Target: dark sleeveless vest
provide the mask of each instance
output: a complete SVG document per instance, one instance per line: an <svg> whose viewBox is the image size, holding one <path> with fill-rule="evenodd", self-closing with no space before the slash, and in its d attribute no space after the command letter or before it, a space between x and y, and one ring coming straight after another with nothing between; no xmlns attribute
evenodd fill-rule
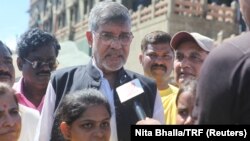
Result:
<svg viewBox="0 0 250 141"><path fill-rule="evenodd" d="M137 96L123 103L121 103L117 94L114 89L114 102L116 115L117 131L118 141L131 141L130 125L134 124L139 120L135 112L133 102L135 100L141 104L145 112L148 117L153 117L154 104L157 91L156 85L154 81L139 74L126 70L122 69L119 70L117 79L116 83L116 87L121 85L136 78L138 78L144 90L144 93ZM62 134L60 133L59 124L60 122L58 117L56 117L56 113L57 109L60 105L61 99L67 94L71 92L85 88L93 88L100 89L101 83L101 78L100 74L96 68L92 66L91 61L88 65L84 66L72 67L63 69L56 71L53 75L51 79L52 85L55 91L56 96L55 109L55 120L52 129L51 137L51 141L64 141Z"/></svg>

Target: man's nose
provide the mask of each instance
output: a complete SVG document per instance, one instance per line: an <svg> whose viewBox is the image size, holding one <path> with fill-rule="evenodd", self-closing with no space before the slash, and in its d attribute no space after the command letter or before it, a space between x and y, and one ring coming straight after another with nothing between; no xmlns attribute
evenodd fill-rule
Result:
<svg viewBox="0 0 250 141"><path fill-rule="evenodd" d="M185 67L190 66L190 62L188 58L183 58L180 62L180 66L184 68Z"/></svg>
<svg viewBox="0 0 250 141"><path fill-rule="evenodd" d="M104 129L100 128L96 128L95 133L96 136L100 138L102 138L105 134L105 133Z"/></svg>
<svg viewBox="0 0 250 141"><path fill-rule="evenodd" d="M51 65L47 62L43 62L40 67L42 70L47 71L51 71L53 69L49 66Z"/></svg>
<svg viewBox="0 0 250 141"><path fill-rule="evenodd" d="M116 37L112 39L111 43L111 47L115 49L119 49L122 48L122 44L118 37Z"/></svg>
<svg viewBox="0 0 250 141"><path fill-rule="evenodd" d="M5 118L4 125L7 126L11 127L15 125L16 121L15 118L8 114L8 115L5 116Z"/></svg>
<svg viewBox="0 0 250 141"><path fill-rule="evenodd" d="M154 57L156 58L154 59L156 63L161 64L165 64L163 63L167 60L165 58L161 56L156 56L158 57Z"/></svg>

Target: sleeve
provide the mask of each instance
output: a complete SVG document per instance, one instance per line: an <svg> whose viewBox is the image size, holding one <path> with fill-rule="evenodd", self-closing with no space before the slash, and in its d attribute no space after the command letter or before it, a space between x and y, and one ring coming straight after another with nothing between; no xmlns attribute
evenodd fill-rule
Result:
<svg viewBox="0 0 250 141"><path fill-rule="evenodd" d="M157 89L157 91L155 101L154 108L153 119L155 119L159 121L161 122L159 123L165 124L164 110L161 99L160 95L158 91Z"/></svg>
<svg viewBox="0 0 250 141"><path fill-rule="evenodd" d="M36 131L35 141L49 141L51 136L51 132L54 120L54 113L53 115L55 105L56 95L52 85L50 81L48 84L48 85L45 97L44 104L41 114L40 119L39 117L38 125Z"/></svg>
<svg viewBox="0 0 250 141"><path fill-rule="evenodd" d="M241 124L250 124L250 86L249 88L250 80L250 57L250 53L249 53L245 55L237 65L236 69L233 72L231 76L232 77L231 86L231 92L232 90L235 96L234 99L234 106L232 106L231 110L233 114L232 115L234 123Z"/></svg>
<svg viewBox="0 0 250 141"><path fill-rule="evenodd" d="M38 120L40 115L39 111L33 109L22 105L20 103L19 105L19 109L20 109L22 125L21 130L20 136L18 140L19 141L33 141L35 136L35 130L34 130L37 126Z"/></svg>

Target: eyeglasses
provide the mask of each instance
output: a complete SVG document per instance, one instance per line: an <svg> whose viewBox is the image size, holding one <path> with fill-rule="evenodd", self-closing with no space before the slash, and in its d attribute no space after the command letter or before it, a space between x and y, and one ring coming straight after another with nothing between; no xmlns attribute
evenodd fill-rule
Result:
<svg viewBox="0 0 250 141"><path fill-rule="evenodd" d="M47 64L45 65L49 65L50 69L54 70L55 69L56 69L59 63L58 60L51 60L47 62L39 61L37 60L31 61L25 58L23 58L24 60L31 64L32 68L34 69L41 68L41 66Z"/></svg>
<svg viewBox="0 0 250 141"><path fill-rule="evenodd" d="M99 33L95 32L91 32L95 35L98 35L99 36L99 40L100 39L105 43L103 44L109 45L114 41L118 40L122 45L129 45L131 42L134 36L133 35L131 32L127 33L123 33L121 34L117 37L110 33L105 32Z"/></svg>

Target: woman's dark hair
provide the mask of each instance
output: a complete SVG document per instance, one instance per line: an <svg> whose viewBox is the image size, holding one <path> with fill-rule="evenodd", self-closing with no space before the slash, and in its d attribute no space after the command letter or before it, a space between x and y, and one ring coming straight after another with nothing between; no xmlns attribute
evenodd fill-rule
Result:
<svg viewBox="0 0 250 141"><path fill-rule="evenodd" d="M92 88L88 88L88 89L79 90L72 93L67 94L63 99L62 103L61 103L59 108L57 112L57 115L60 119L60 121L64 121L69 125L70 125L84 113L89 107L97 105L104 105L106 108L111 118L111 113L110 106L107 99L106 98L101 92L97 90Z"/></svg>

